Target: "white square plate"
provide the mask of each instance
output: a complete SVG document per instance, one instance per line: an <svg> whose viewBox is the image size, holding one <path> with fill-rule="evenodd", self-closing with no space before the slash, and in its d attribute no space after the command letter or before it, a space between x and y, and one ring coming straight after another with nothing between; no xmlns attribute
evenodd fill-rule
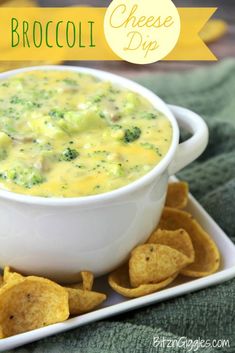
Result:
<svg viewBox="0 0 235 353"><path fill-rule="evenodd" d="M203 227L211 236L218 245L222 258L222 262L221 267L218 272L205 278L193 279L187 279L187 282L175 281L172 286L155 293L134 299L127 299L116 293L108 286L106 276L96 279L94 289L108 294L108 298L101 308L92 312L70 319L65 322L45 327L0 340L0 352L15 348L28 343L81 326L85 325L92 322L110 317L119 314L168 299L174 297L201 289L210 286L221 283L235 277L235 246L227 236L195 199L190 194L189 203L187 208Z"/></svg>

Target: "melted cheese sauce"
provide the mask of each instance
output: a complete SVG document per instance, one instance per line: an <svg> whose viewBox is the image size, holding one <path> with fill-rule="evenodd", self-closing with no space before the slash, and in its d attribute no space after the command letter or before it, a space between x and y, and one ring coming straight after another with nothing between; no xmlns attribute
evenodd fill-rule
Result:
<svg viewBox="0 0 235 353"><path fill-rule="evenodd" d="M170 146L172 138L172 131L171 124L165 116L154 108L147 100L135 93L115 86L109 82L101 81L92 76L68 71L31 71L0 81L0 187L17 193L49 197L73 197L84 196L102 193L118 188L130 183L144 175L160 162L167 152Z"/></svg>

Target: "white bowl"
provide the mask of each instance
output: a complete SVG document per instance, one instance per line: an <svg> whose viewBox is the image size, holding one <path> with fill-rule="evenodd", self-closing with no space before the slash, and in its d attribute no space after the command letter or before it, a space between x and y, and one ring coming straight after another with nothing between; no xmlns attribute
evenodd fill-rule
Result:
<svg viewBox="0 0 235 353"><path fill-rule="evenodd" d="M42 275L59 281L66 282L77 281L80 270L90 270L97 276L107 273L121 264L125 260L132 249L139 243L143 243L158 223L164 204L169 176L177 172L198 157L204 150L208 142L208 129L203 120L196 114L186 109L174 106L168 106L157 96L147 89L125 78L102 71L86 68L63 66L40 66L14 70L0 74L0 80L22 72L36 70L66 70L91 74L101 79L106 80L130 90L137 92L148 100L155 108L164 113L171 123L173 130L173 137L169 151L159 164L144 176L132 183L113 191L98 195L76 198L45 198L18 194L0 189L0 266L9 265L23 273ZM192 133L192 137L179 145L179 125Z"/></svg>

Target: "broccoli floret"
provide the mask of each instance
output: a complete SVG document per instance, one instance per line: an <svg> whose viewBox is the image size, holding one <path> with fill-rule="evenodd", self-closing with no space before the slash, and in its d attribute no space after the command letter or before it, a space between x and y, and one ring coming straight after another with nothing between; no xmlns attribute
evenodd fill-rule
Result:
<svg viewBox="0 0 235 353"><path fill-rule="evenodd" d="M76 80L70 78L67 78L63 79L63 82L67 84L67 85L74 86L78 86L78 84Z"/></svg>
<svg viewBox="0 0 235 353"><path fill-rule="evenodd" d="M136 127L131 127L133 128L127 129L125 131L124 138L124 142L127 143L128 143L132 142L136 140L140 137L141 133L141 132L140 128Z"/></svg>
<svg viewBox="0 0 235 353"><path fill-rule="evenodd" d="M106 115L102 112L100 110L99 114L100 118L105 119L106 117Z"/></svg>
<svg viewBox="0 0 235 353"><path fill-rule="evenodd" d="M77 158L79 154L75 149L72 149L68 147L68 148L65 149L62 153L60 160L65 161L71 161Z"/></svg>
<svg viewBox="0 0 235 353"><path fill-rule="evenodd" d="M103 97L103 95L99 94L96 95L91 98L92 103L97 103L101 102L101 101Z"/></svg>
<svg viewBox="0 0 235 353"><path fill-rule="evenodd" d="M141 147L142 146L147 149L154 150L155 150L155 146L153 144L146 142L145 143L141 143Z"/></svg>
<svg viewBox="0 0 235 353"><path fill-rule="evenodd" d="M101 119L99 113L97 112L95 107L88 107L88 108L80 110L74 111L69 111L65 112L64 117L63 119L57 119L57 123L60 128L70 134L74 132L76 133L81 132L87 131L93 129L98 129L102 127L107 126L106 120L105 119Z"/></svg>
<svg viewBox="0 0 235 353"><path fill-rule="evenodd" d="M157 156L162 157L162 153L160 152L159 147L152 145L154 144L148 143L141 143L141 147L142 146L147 149L149 149L154 151L159 155Z"/></svg>
<svg viewBox="0 0 235 353"><path fill-rule="evenodd" d="M109 127L113 130L117 130L122 129L122 126L117 124L114 124Z"/></svg>
<svg viewBox="0 0 235 353"><path fill-rule="evenodd" d="M19 104L24 106L24 107L28 109L37 108L41 107L41 104L40 103L28 100L25 99L15 95L10 98L10 103L16 105L14 104Z"/></svg>
<svg viewBox="0 0 235 353"><path fill-rule="evenodd" d="M9 170L4 173L5 176L4 179L8 179L20 186L22 186L26 188L31 188L36 185L39 184L43 183L45 180L44 176L35 168L31 167L25 167L19 166Z"/></svg>
<svg viewBox="0 0 235 353"><path fill-rule="evenodd" d="M57 120L58 119L63 119L64 117L64 112L61 111L57 109L52 109L54 110L51 110L48 114L50 117Z"/></svg>
<svg viewBox="0 0 235 353"><path fill-rule="evenodd" d="M125 175L125 171L122 164L120 163L116 164L118 163L113 163L108 166L108 173L113 176L118 177L124 176Z"/></svg>
<svg viewBox="0 0 235 353"><path fill-rule="evenodd" d="M150 120L157 119L158 115L157 117L157 113L145 112L142 117L145 119Z"/></svg>
<svg viewBox="0 0 235 353"><path fill-rule="evenodd" d="M25 100L15 95L10 98L10 103L13 104L24 104L25 102Z"/></svg>

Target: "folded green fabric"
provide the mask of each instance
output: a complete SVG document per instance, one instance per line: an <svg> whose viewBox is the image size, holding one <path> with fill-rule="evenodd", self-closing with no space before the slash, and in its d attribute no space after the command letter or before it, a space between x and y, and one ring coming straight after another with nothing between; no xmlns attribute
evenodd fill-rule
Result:
<svg viewBox="0 0 235 353"><path fill-rule="evenodd" d="M108 320L96 323L28 345L10 352L27 353L108 353L124 352L149 353L155 352L166 353L187 353L195 351L199 353L211 353L216 352L235 353L235 279L226 283L173 299ZM194 163L179 173L179 177L189 182L191 191L231 238L235 243L235 98L235 60L228 60L218 64L191 72L176 74L152 75L138 81L150 88L169 103L185 106L195 111L204 117L210 129L210 138L209 145L205 153ZM181 337L192 339L229 340L229 347L217 349L211 347L195 349L185 347L179 348L154 347L154 339L159 341L179 339Z"/></svg>

